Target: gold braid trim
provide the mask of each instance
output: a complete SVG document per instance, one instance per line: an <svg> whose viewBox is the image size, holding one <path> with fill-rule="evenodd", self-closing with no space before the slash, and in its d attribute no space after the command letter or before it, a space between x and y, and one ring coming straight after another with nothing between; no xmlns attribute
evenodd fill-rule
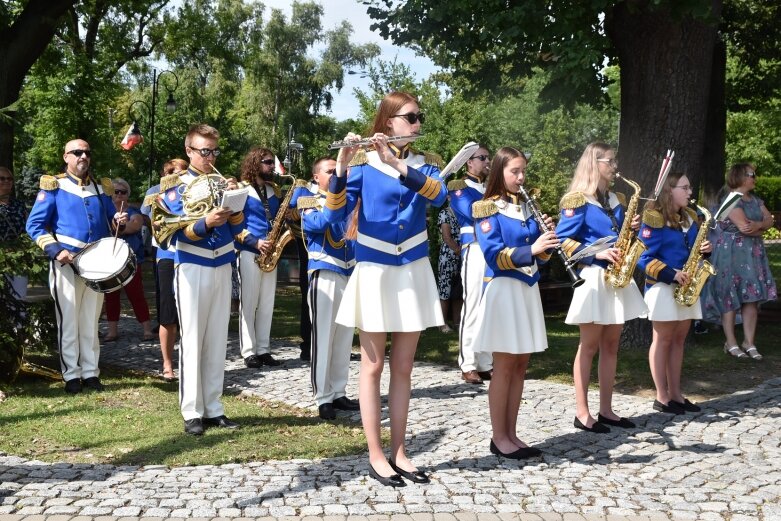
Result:
<svg viewBox="0 0 781 521"><path fill-rule="evenodd" d="M454 191L464 189L467 187L466 181L463 179L457 179L450 181L447 185L448 192L449 191Z"/></svg>
<svg viewBox="0 0 781 521"><path fill-rule="evenodd" d="M238 225L242 223L244 219L243 210L229 216L228 221L231 225Z"/></svg>
<svg viewBox="0 0 781 521"><path fill-rule="evenodd" d="M552 255L552 254L545 251L544 251L539 254L535 256L544 262L548 262Z"/></svg>
<svg viewBox="0 0 781 521"><path fill-rule="evenodd" d="M58 243L51 234L45 233L40 236L36 239L36 243L42 250L50 244Z"/></svg>
<svg viewBox="0 0 781 521"><path fill-rule="evenodd" d="M110 178L101 178L100 182L102 187L103 191L106 195L113 196L115 192L113 184Z"/></svg>
<svg viewBox="0 0 781 521"><path fill-rule="evenodd" d="M664 225L664 219L661 213L657 210L645 210L643 214L643 223L652 228L662 228Z"/></svg>
<svg viewBox="0 0 781 521"><path fill-rule="evenodd" d="M180 183L180 176L177 172L169 175L162 178L160 184L161 192L164 192L176 186Z"/></svg>
<svg viewBox="0 0 781 521"><path fill-rule="evenodd" d="M659 274L667 265L659 259L654 259L646 265L646 273L651 277L658 280Z"/></svg>
<svg viewBox="0 0 781 521"><path fill-rule="evenodd" d="M345 243L344 237L337 241L332 236L330 227L325 230L325 237L329 244L336 249L340 249L344 247Z"/></svg>
<svg viewBox="0 0 781 521"><path fill-rule="evenodd" d="M59 184L57 180L54 176L48 175L42 175L39 182L39 187L43 190L51 191L59 188Z"/></svg>
<svg viewBox="0 0 781 521"><path fill-rule="evenodd" d="M236 241L242 244L244 244L246 237L250 234L249 230L245 229L240 232L240 233L235 235L234 237Z"/></svg>
<svg viewBox="0 0 781 521"><path fill-rule="evenodd" d="M313 208L318 208L318 197L312 196L306 196L304 197L299 197L297 201L297 207L298 211Z"/></svg>
<svg viewBox="0 0 781 521"><path fill-rule="evenodd" d="M443 159L439 154L427 152L424 152L424 160L426 164L437 166L440 170L445 166Z"/></svg>
<svg viewBox="0 0 781 521"><path fill-rule="evenodd" d="M515 248L506 247L498 253L496 261L498 268L502 270L510 270L516 268L511 259L513 253Z"/></svg>
<svg viewBox="0 0 781 521"><path fill-rule="evenodd" d="M190 240L195 241L202 239L200 238L203 238L196 234L194 228L196 223L193 223L189 225L184 229L185 236Z"/></svg>
<svg viewBox="0 0 781 521"><path fill-rule="evenodd" d="M435 199L439 194L442 188L442 184L433 178L427 177L423 187L418 191L419 194L428 199L431 200Z"/></svg>
<svg viewBox="0 0 781 521"><path fill-rule="evenodd" d="M559 206L560 206L560 209L573 209L578 208L586 204L586 199L585 195L581 192L571 192L566 194L561 198Z"/></svg>
<svg viewBox="0 0 781 521"><path fill-rule="evenodd" d="M348 166L355 166L362 165L368 163L368 158L365 149L361 149L354 155L353 159L349 162Z"/></svg>
<svg viewBox="0 0 781 521"><path fill-rule="evenodd" d="M576 249L581 245L581 242L575 240L570 238L566 238L561 245L563 251L570 257L574 254Z"/></svg>
<svg viewBox="0 0 781 521"><path fill-rule="evenodd" d="M614 192L620 204L625 207L627 206L627 199L625 194L620 192Z"/></svg>
<svg viewBox="0 0 781 521"><path fill-rule="evenodd" d="M300 179L296 179L293 186L296 188L305 187L303 188L308 188L309 184L306 180Z"/></svg>
<svg viewBox="0 0 781 521"><path fill-rule="evenodd" d="M488 217L497 213L498 213L498 209L496 205L493 200L480 200L473 203L472 208L472 215L475 219Z"/></svg>
<svg viewBox="0 0 781 521"><path fill-rule="evenodd" d="M142 203L142 206L146 207L147 206L152 206L155 202L157 198L160 193L153 193L155 194L150 194L145 197Z"/></svg>
<svg viewBox="0 0 781 521"><path fill-rule="evenodd" d="M330 192L327 194L325 206L331 210L337 210L345 206L346 202L346 198L347 192L345 188L337 194L335 194Z"/></svg>

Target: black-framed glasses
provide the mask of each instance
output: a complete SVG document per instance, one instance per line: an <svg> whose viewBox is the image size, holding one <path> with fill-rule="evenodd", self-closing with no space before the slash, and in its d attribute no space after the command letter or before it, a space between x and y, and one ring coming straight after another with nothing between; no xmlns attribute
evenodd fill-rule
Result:
<svg viewBox="0 0 781 521"><path fill-rule="evenodd" d="M127 195L129 192L128 190L122 189L116 189L114 190L115 194L123 195Z"/></svg>
<svg viewBox="0 0 781 521"><path fill-rule="evenodd" d="M756 173L752 171L749 171L745 173L745 176L751 178L756 178Z"/></svg>
<svg viewBox="0 0 781 521"><path fill-rule="evenodd" d="M209 155L213 155L215 158L219 156L221 152L222 151L218 148L211 149L207 148L196 149L192 147L189 148L192 150L196 150L201 156L205 158L209 156Z"/></svg>
<svg viewBox="0 0 781 521"><path fill-rule="evenodd" d="M410 124L414 124L419 121L422 125L425 121L425 114L421 112L415 113L409 112L411 113L393 115L392 117L404 117Z"/></svg>
<svg viewBox="0 0 781 521"><path fill-rule="evenodd" d="M275 164L275 160L273 159L262 159L261 162L262 164L267 165L273 165Z"/></svg>
<svg viewBox="0 0 781 521"><path fill-rule="evenodd" d="M78 158L82 156L82 155L86 155L87 158L91 157L91 151L89 150L76 149L66 152L66 154L71 154Z"/></svg>
<svg viewBox="0 0 781 521"><path fill-rule="evenodd" d="M485 161L489 160L489 156L487 155L477 155L469 158L471 160L472 160L476 159L481 161Z"/></svg>

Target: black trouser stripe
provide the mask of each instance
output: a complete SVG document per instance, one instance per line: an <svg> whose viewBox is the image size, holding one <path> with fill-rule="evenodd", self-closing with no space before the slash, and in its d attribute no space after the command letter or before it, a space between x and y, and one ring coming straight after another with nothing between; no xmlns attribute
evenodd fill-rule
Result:
<svg viewBox="0 0 781 521"><path fill-rule="evenodd" d="M55 311L57 315L58 333L58 352L60 360L62 373L64 374L69 369L63 356L63 331L62 326L63 322L63 318L58 289L58 284L60 275L54 264L57 261L52 259L50 268L54 275L54 293Z"/></svg>
<svg viewBox="0 0 781 521"><path fill-rule="evenodd" d="M463 274L464 272L462 283L463 288L462 297L462 309L461 318L459 326L459 367L464 363L463 344L463 338L465 319L464 321L467 311L467 296L469 285L468 277L469 271L468 266L471 248L467 248L463 261Z"/></svg>
<svg viewBox="0 0 781 521"><path fill-rule="evenodd" d="M317 385L316 380L318 357L318 347L317 306L317 293L319 281L320 270L316 270L312 275L309 285L309 299L311 310L311 321L312 325L311 332L311 357L310 376L313 394L317 394Z"/></svg>
<svg viewBox="0 0 781 521"><path fill-rule="evenodd" d="M175 299L180 328L180 338L179 361L179 400L180 410L181 410L184 385L186 376L183 370L184 350L184 332L181 326L183 324L182 319L181 298L179 298L181 294L179 280L180 270L175 266L174 278L175 294L178 297Z"/></svg>

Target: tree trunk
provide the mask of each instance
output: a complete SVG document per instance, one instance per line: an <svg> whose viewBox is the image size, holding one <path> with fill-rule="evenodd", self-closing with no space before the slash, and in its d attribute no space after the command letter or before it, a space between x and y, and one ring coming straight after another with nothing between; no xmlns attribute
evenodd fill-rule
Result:
<svg viewBox="0 0 781 521"><path fill-rule="evenodd" d="M725 122L709 116L713 107L723 102L723 90L714 89L714 58L718 41L717 26L705 20L679 16L665 8L649 8L649 0L640 0L632 2L621 2L606 14L605 27L617 53L621 74L621 96L620 147L618 153L622 173L642 186L643 197L651 197L665 151L671 149L676 151L672 171L685 171L695 187L707 176L723 176L723 167L715 170L713 152L723 141L714 142L714 134L723 138ZM636 319L625 326L621 343L622 347L647 348L650 344L650 322ZM721 12L721 0L712 0L712 19L718 19ZM723 166L723 151L720 160Z"/></svg>
<svg viewBox="0 0 781 521"><path fill-rule="evenodd" d="M49 44L63 14L74 5L76 0L30 0L9 28L0 32L0 108L8 107L17 101L25 77L30 69ZM13 159L14 125L0 119L0 165L12 167Z"/></svg>

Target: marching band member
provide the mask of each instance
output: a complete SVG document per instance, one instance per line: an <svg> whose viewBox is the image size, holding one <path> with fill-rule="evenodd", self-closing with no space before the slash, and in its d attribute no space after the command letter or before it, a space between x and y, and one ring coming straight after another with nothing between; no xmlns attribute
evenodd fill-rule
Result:
<svg viewBox="0 0 781 521"><path fill-rule="evenodd" d="M337 312L355 262L353 241L345 239L347 220L331 223L327 221L322 211L326 198L328 186L336 168L336 161L328 158L322 158L315 161L313 167L314 179L319 189L316 196L298 196L297 207L308 253L308 264L309 290L307 296L312 327L311 340L312 351L311 370L311 380L320 418L327 420L336 419L335 409L348 410L359 410L359 403L346 397L346 389L354 328L341 325L335 322Z"/></svg>
<svg viewBox="0 0 781 521"><path fill-rule="evenodd" d="M605 269L610 263L619 261L622 252L616 248L608 248L591 257L583 258L580 262L585 265L579 274L586 282L575 289L566 320L566 324L578 324L580 328L580 342L573 369L577 406L574 427L592 432L605 433L610 431L608 425L626 428L635 427L632 422L615 414L612 409L612 398L620 337L624 322L644 315L647 310L641 294L633 280L628 287L616 288L606 283L604 277ZM618 235L625 217L625 211L622 205L623 195L608 190L618 168L614 150L605 143L591 143L585 149L576 167L574 177L567 192L560 201L561 213L556 233L566 254L571 256L602 237ZM597 422L590 413L588 403L588 387L593 357L598 353L599 359L600 406ZM639 227L640 218L636 215L631 225Z"/></svg>
<svg viewBox="0 0 781 521"><path fill-rule="evenodd" d="M481 200L485 191L485 180L491 163L488 148L481 145L466 162L467 173L464 179L454 180L447 184L452 208L460 226L461 262L461 277L463 288L463 304L459 332L459 363L464 381L471 384L480 384L491 379L492 357L490 352L474 353L474 337L478 326L477 313L482 291L485 262L480 246L475 237L472 207L475 202Z"/></svg>
<svg viewBox="0 0 781 521"><path fill-rule="evenodd" d="M414 97L404 92L391 92L381 101L370 132L373 150L356 155L347 177L347 166L357 151L357 147L342 148L337 159L337 175L332 178L324 211L330 222L342 222L360 202L355 252L357 264L347 286L337 317L337 323L359 329L361 348L361 365L359 385L360 410L369 450L370 475L386 486L405 486L402 476L418 483L427 483L430 479L409 460L405 450L405 436L410 396L412 366L420 332L426 328L444 325L435 278L428 259L426 212L429 203L439 207L446 199L446 189L439 177L439 156L412 152L409 145L412 140L402 138L418 133L424 118ZM390 384L388 395L391 433L391 452L387 461L383 453L380 436L380 379L383 369L387 333L391 333ZM360 136L348 134L347 141L359 140ZM389 136L403 137L389 143Z"/></svg>
<svg viewBox="0 0 781 521"><path fill-rule="evenodd" d="M540 455L539 449L530 447L518 438L516 430L526 371L531 354L544 351L548 347L541 299L537 283L540 277L537 266L550 260L551 250L559 243L553 230L553 221L545 216L550 231L542 233L538 224L519 194L519 187L524 184L527 161L522 152L510 147L504 147L497 152L491 164L484 200L474 203L475 235L485 258L486 266L484 279L486 283L479 305L474 342L475 353L493 353L494 370L489 389L489 406L492 429L490 452L511 459L522 459Z"/></svg>
<svg viewBox="0 0 781 521"><path fill-rule="evenodd" d="M690 275L681 270L689 257L691 248L695 245L699 229L696 212L688 207L692 190L688 177L682 173L672 173L668 177L657 200L647 202L639 235L647 247L637 263L646 272L645 298L653 328L653 338L649 353L649 363L656 390L656 399L653 404L654 410L675 414L700 411L699 407L683 397L680 384L685 342L692 320L703 318L699 300L692 306L681 305L675 300L673 282L683 286L690 282ZM699 246L699 253L710 253L713 245L705 238Z"/></svg>
<svg viewBox="0 0 781 521"><path fill-rule="evenodd" d="M125 227L127 220L127 212L118 213L112 200L113 186L110 179L103 179L99 184L89 173L91 154L90 145L84 140L76 139L65 143L63 159L66 165L66 172L55 176L43 175L40 180L40 189L26 224L27 233L51 259L49 276L50 290L55 303L61 369L67 392L73 394L81 392L82 386L98 391L105 389L99 378L99 358L98 321L103 301L103 294L89 288L81 277L77 276L73 263L75 255L91 243L113 234L112 228Z"/></svg>
<svg viewBox="0 0 781 521"><path fill-rule="evenodd" d="M185 434L203 435L205 425L233 429L240 425L226 417L220 399L222 395L231 298L231 262L235 259L234 236L242 238L244 244L257 244L257 239L245 230L243 213L216 206L198 220L175 232L171 241L175 248L175 291L181 330L181 343L179 367L179 398ZM199 124L190 128L185 140L185 149L190 162L187 171L181 175L173 174L161 180L162 195L158 200L173 215L185 215L182 198L183 188L202 176L214 173L213 165L221 151L218 146L219 132L209 125ZM235 187L234 181L228 183L228 188Z"/></svg>

